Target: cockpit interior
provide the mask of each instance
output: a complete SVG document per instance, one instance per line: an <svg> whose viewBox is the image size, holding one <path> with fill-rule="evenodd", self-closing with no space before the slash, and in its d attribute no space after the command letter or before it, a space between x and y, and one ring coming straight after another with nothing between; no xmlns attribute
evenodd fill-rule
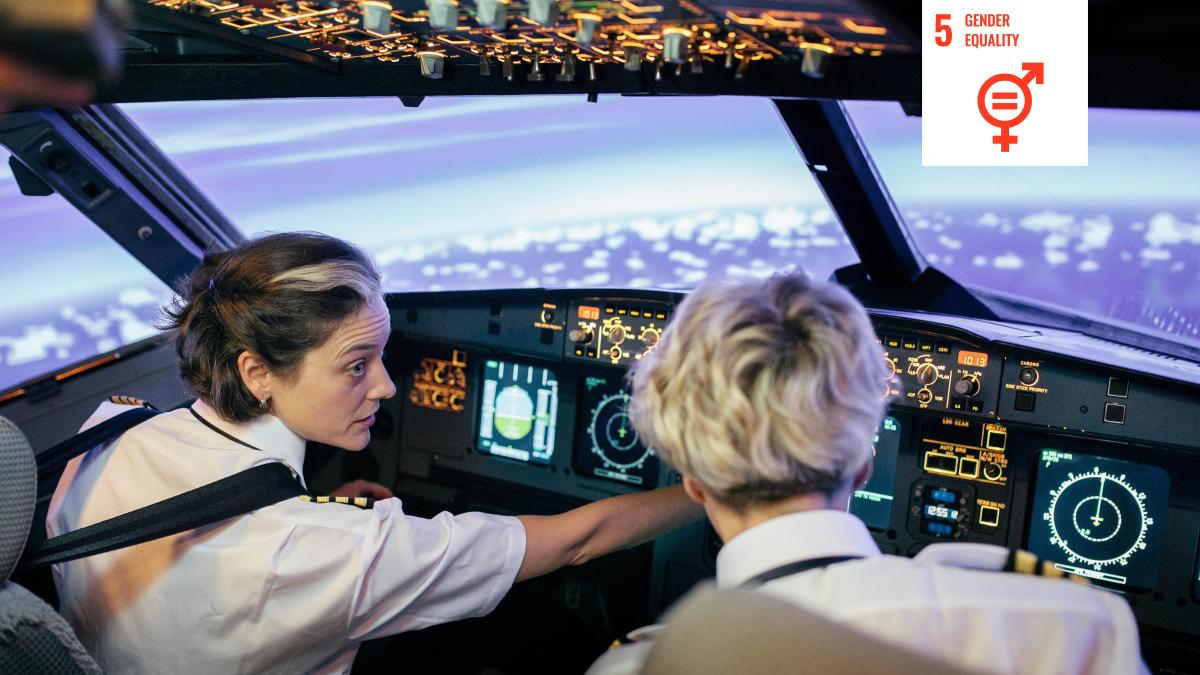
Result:
<svg viewBox="0 0 1200 675"><path fill-rule="evenodd" d="M365 452L308 444L304 475L315 494L359 478L387 485L410 513L555 514L602 498L676 484L682 477L641 440L628 415L627 369L655 348L687 291L712 274L767 276L793 268L844 285L867 307L891 375L878 388L893 402L874 439L874 473L850 503L884 553L912 557L933 542L977 542L1024 549L1125 599L1136 617L1145 661L1154 673L1200 673L1200 142L1199 60L1186 38L1200 30L1200 12L1187 4L1091 0L1086 40L1090 44L1088 167L921 167L921 3L856 0L715 4L686 0L554 1L130 0L117 47L120 75L103 81L93 105L15 109L0 120L0 276L0 407L40 452L70 437L109 395L137 397L165 410L189 404L173 351L159 334L160 309L202 257L268 231L313 230L341 237L371 252L383 273L392 330L384 362L399 392L383 402ZM400 672L581 673L618 638L653 621L697 584L713 577L722 541L705 522L645 544L519 584L491 615L396 636L409 658ZM44 517L59 476L42 478L30 541L45 539ZM44 568L11 577L55 606L54 581ZM396 672L364 643L353 672Z"/></svg>

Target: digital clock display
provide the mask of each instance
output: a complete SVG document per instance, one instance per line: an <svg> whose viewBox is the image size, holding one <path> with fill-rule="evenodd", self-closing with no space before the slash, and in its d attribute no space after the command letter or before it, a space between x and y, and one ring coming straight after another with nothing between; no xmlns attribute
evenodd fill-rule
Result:
<svg viewBox="0 0 1200 675"><path fill-rule="evenodd" d="M957 364L971 367L982 368L987 367L988 359L988 355L985 353L966 351L959 351Z"/></svg>

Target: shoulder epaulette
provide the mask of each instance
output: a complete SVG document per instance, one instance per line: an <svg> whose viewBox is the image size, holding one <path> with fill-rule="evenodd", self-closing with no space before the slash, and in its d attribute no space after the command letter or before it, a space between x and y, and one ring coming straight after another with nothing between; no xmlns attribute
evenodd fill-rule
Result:
<svg viewBox="0 0 1200 675"><path fill-rule="evenodd" d="M1041 576L1051 578L1064 578L1090 586L1090 580L1082 576L1065 572L1055 566L1053 562L1048 560L1041 560L1036 554L1020 549L1012 549L1009 553L1008 561L1002 571Z"/></svg>
<svg viewBox="0 0 1200 675"><path fill-rule="evenodd" d="M137 398L125 396L110 396L108 401L115 404L137 406L153 410L158 410L156 407L143 400Z"/></svg>
<svg viewBox="0 0 1200 675"><path fill-rule="evenodd" d="M300 495L300 499L304 501L321 504L328 503L334 503L352 505L364 509L369 509L373 508L375 500L371 498L357 497L359 498L340 497Z"/></svg>

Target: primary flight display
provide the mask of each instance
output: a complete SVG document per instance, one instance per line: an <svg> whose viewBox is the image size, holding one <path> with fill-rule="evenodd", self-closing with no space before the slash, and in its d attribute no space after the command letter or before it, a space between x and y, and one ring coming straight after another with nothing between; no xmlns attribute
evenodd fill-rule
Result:
<svg viewBox="0 0 1200 675"><path fill-rule="evenodd" d="M1101 581L1147 589L1154 589L1157 576L1170 481L1167 473L1159 467L1051 449L1042 449L1040 453L1028 549L1044 559L1053 561L1058 569Z"/></svg>
<svg viewBox="0 0 1200 675"><path fill-rule="evenodd" d="M558 382L553 372L545 368L500 361L488 360L484 366L477 450L495 455L538 464L548 464L553 453L558 404Z"/></svg>

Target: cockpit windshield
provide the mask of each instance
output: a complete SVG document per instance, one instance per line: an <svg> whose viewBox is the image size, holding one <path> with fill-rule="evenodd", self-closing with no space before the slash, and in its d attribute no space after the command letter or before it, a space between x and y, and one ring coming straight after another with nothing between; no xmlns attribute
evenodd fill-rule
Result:
<svg viewBox="0 0 1200 675"><path fill-rule="evenodd" d="M602 97L595 105L580 97L526 96L514 97L427 99L415 110L394 99L322 99L126 104L122 108L244 232L317 230L351 240L375 254L391 291L476 289L528 286L690 288L710 273L727 272L762 275L798 265L820 279L858 258L768 99L753 98Z"/></svg>
<svg viewBox="0 0 1200 675"><path fill-rule="evenodd" d="M1028 300L1200 346L1200 195L1194 178L1200 174L1200 112L1093 109L1089 110L1089 167L921 167L921 117L907 117L896 103L852 102L846 106L918 247L930 263L962 283L996 294Z"/></svg>

